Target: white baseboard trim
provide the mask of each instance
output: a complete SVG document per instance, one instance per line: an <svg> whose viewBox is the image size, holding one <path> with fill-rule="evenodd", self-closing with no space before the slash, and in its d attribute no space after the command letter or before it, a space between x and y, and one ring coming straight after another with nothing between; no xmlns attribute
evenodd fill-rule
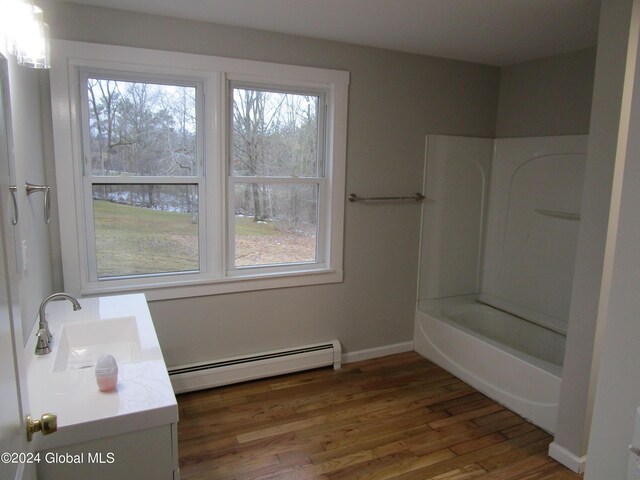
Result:
<svg viewBox="0 0 640 480"><path fill-rule="evenodd" d="M376 358L405 352L414 351L414 341L409 341L400 343L356 351L353 352L343 353L342 358L342 363L351 363Z"/></svg>
<svg viewBox="0 0 640 480"><path fill-rule="evenodd" d="M554 459L571 470L579 474L584 473L587 457L586 455L579 457L574 454L565 448L559 445L555 441L550 444L548 453L550 457Z"/></svg>

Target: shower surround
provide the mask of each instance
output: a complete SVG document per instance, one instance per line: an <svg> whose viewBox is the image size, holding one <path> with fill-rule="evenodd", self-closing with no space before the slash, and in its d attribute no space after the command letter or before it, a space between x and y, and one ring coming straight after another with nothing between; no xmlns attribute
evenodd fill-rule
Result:
<svg viewBox="0 0 640 480"><path fill-rule="evenodd" d="M571 136L493 139L431 135L427 137L425 176L426 201L423 210L420 267L414 338L416 351L445 368L493 398L550 432L555 430L579 221L588 136Z"/></svg>

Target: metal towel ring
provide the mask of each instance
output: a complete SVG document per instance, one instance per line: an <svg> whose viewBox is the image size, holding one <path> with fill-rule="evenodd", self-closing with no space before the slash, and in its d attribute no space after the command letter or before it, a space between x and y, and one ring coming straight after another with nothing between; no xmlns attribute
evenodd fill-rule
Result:
<svg viewBox="0 0 640 480"><path fill-rule="evenodd" d="M11 222L13 226L17 225L19 218L18 208L17 201L16 197L17 187L16 185L10 185L9 188L11 196L13 208Z"/></svg>
<svg viewBox="0 0 640 480"><path fill-rule="evenodd" d="M26 186L27 197L28 196L34 193L40 192L44 192L44 219L46 224L50 224L50 186L46 185L42 185L32 184L27 181Z"/></svg>

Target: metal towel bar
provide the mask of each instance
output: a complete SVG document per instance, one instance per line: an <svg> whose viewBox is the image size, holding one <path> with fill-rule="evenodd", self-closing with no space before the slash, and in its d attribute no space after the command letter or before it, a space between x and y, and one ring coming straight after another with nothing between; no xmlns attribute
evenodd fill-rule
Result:
<svg viewBox="0 0 640 480"><path fill-rule="evenodd" d="M413 200L417 202L423 201L426 197L420 193L410 196L394 196L372 197L360 197L354 193L348 194L348 199L350 202L365 201L384 201L407 200Z"/></svg>

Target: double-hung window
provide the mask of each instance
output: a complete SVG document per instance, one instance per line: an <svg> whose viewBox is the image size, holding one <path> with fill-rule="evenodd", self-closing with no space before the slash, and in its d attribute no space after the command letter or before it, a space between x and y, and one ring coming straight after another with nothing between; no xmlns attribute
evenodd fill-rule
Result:
<svg viewBox="0 0 640 480"><path fill-rule="evenodd" d="M284 270L294 264L311 265L324 262L323 234L325 230L322 203L326 196L324 172L325 94L321 92L278 89L272 86L257 86L231 82L229 120L231 134L229 141L229 179L228 198L230 226L229 263L232 268L240 271L258 267Z"/></svg>
<svg viewBox="0 0 640 480"><path fill-rule="evenodd" d="M65 290L81 294L144 290L150 299L180 297L342 281L343 228L348 72L112 46L56 41L53 45L53 65L51 77L57 192Z"/></svg>
<svg viewBox="0 0 640 480"><path fill-rule="evenodd" d="M80 70L80 93L84 162L83 189L86 223L87 264L90 278L95 281L199 272L203 270L205 259L199 248L206 227L201 229L199 214L199 192L205 188L202 164L202 82L156 77L131 76L123 73Z"/></svg>

